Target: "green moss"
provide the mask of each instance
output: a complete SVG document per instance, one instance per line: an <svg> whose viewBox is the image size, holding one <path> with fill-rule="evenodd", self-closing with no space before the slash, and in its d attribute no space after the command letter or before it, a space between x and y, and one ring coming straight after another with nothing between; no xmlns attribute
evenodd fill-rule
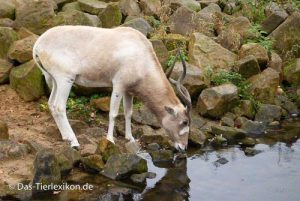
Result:
<svg viewBox="0 0 300 201"><path fill-rule="evenodd" d="M9 48L13 43L13 42L17 40L17 36L16 32L12 29L7 27L0 27L0 58L6 58Z"/></svg>
<svg viewBox="0 0 300 201"><path fill-rule="evenodd" d="M105 28L109 28L113 27L118 26L121 24L122 17L122 14L120 9L118 5L119 4L111 3L99 14L99 18L101 19L102 25Z"/></svg>

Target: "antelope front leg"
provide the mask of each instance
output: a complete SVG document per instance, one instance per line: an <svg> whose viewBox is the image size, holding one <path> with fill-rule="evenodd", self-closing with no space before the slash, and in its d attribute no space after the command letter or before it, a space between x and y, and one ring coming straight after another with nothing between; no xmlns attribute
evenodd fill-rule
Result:
<svg viewBox="0 0 300 201"><path fill-rule="evenodd" d="M119 89L117 87L113 87L113 91L111 97L110 105L109 120L109 125L107 137L108 140L114 143L113 135L115 120L116 116L117 117L119 110L120 103L123 95L123 92Z"/></svg>
<svg viewBox="0 0 300 201"><path fill-rule="evenodd" d="M127 93L125 93L123 98L123 102L125 117L125 138L131 141L133 141L135 140L132 135L131 124L132 111L133 101L133 96Z"/></svg>

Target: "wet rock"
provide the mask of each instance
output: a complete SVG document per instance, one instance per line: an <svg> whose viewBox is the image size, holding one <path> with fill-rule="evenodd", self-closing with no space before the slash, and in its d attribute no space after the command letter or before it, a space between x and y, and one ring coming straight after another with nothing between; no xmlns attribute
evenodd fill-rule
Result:
<svg viewBox="0 0 300 201"><path fill-rule="evenodd" d="M255 146L256 142L256 140L252 138L248 137L244 139L239 143L243 146L246 147L251 147Z"/></svg>
<svg viewBox="0 0 300 201"><path fill-rule="evenodd" d="M251 27L252 26L251 23L247 17L240 16L236 18L233 18L226 26L226 31L231 31L240 34L240 35L242 38L244 40L250 37L251 36L251 32L250 34L249 30Z"/></svg>
<svg viewBox="0 0 300 201"><path fill-rule="evenodd" d="M151 42L157 57L158 57L158 58L160 62L163 67L166 67L168 59L169 59L169 54L167 49L162 40L156 39L150 39Z"/></svg>
<svg viewBox="0 0 300 201"><path fill-rule="evenodd" d="M276 53L273 50L271 53L270 60L268 64L268 68L269 67L275 70L280 73L282 73L282 60L280 56Z"/></svg>
<svg viewBox="0 0 300 201"><path fill-rule="evenodd" d="M276 120L280 120L281 116L281 109L280 107L276 105L266 104L262 104L259 108L259 109L255 117L255 121L261 122L265 124L271 123L272 122Z"/></svg>
<svg viewBox="0 0 300 201"><path fill-rule="evenodd" d="M215 125L211 127L212 131L213 134L217 135L221 135L227 139L228 141L232 141L240 139L242 139L246 136L246 132L243 130L237 128L233 128L225 126L221 126Z"/></svg>
<svg viewBox="0 0 300 201"><path fill-rule="evenodd" d="M102 97L100 98L99 98L91 100L90 104L91 102L91 106L92 105L97 109L98 109L104 112L109 112L110 108L110 97Z"/></svg>
<svg viewBox="0 0 300 201"><path fill-rule="evenodd" d="M148 169L146 160L136 155L132 154L115 154L110 157L105 165L105 166L101 174L109 178L118 180L123 179L130 177L130 175L135 174L144 173L142 172L147 172Z"/></svg>
<svg viewBox="0 0 300 201"><path fill-rule="evenodd" d="M52 150L44 150L37 153L34 163L34 174L32 182L34 184L38 183L42 183L44 185L59 184L61 181L61 176L60 167L57 158L53 152ZM32 192L38 192L38 189L36 189Z"/></svg>
<svg viewBox="0 0 300 201"><path fill-rule="evenodd" d="M95 15L97 15L107 7L107 3L103 2L104 1L92 0L78 0L78 3L81 10L88 13Z"/></svg>
<svg viewBox="0 0 300 201"><path fill-rule="evenodd" d="M10 85L18 94L18 95L26 101L31 101L39 99L41 96L45 94L45 87L44 80L43 76L41 72L38 68L33 60L30 61L13 69L12 68L10 75Z"/></svg>
<svg viewBox="0 0 300 201"><path fill-rule="evenodd" d="M229 70L233 64L237 57L236 55L215 42L210 38L200 33L193 33L190 40L189 45L189 62L194 65L197 66L204 68L208 66L212 68L214 72L215 72L221 69Z"/></svg>
<svg viewBox="0 0 300 201"><path fill-rule="evenodd" d="M8 27L12 28L14 23L14 21L8 18L0 18L0 27Z"/></svg>
<svg viewBox="0 0 300 201"><path fill-rule="evenodd" d="M258 154L262 152L261 150L257 150L254 148L247 147L244 151L246 156L253 156Z"/></svg>
<svg viewBox="0 0 300 201"><path fill-rule="evenodd" d="M265 19L264 20L261 25L263 30L268 34L270 33L278 27L288 16L288 14L284 10L282 11L276 11L274 12Z"/></svg>
<svg viewBox="0 0 300 201"><path fill-rule="evenodd" d="M94 26L98 26L98 25L100 22L95 21L95 16L87 15L89 14L76 10L66 10L68 11L60 12L50 21L49 20L49 24L51 24L51 26L68 25L79 25Z"/></svg>
<svg viewBox="0 0 300 201"><path fill-rule="evenodd" d="M156 143L162 147L169 147L168 138L165 136L158 134L145 134L141 136L140 141L145 144L147 144Z"/></svg>
<svg viewBox="0 0 300 201"><path fill-rule="evenodd" d="M293 116L297 116L299 115L299 111L295 103L294 103L290 100L289 99L287 96L281 95L277 95L279 96L276 96L275 100L275 104L281 107L287 111L288 111L289 115Z"/></svg>
<svg viewBox="0 0 300 201"><path fill-rule="evenodd" d="M79 164L80 160L81 162L81 157L80 152L68 146L66 147L65 147L61 153L69 160L70 160L73 165L74 166L78 164Z"/></svg>
<svg viewBox="0 0 300 201"><path fill-rule="evenodd" d="M235 32L231 30L227 30L225 29L224 31L220 31L222 32L218 35L217 42L225 48L233 52L237 52L240 48L242 44L242 38L240 34Z"/></svg>
<svg viewBox="0 0 300 201"><path fill-rule="evenodd" d="M6 123L0 120L0 140L8 140L9 138L8 127Z"/></svg>
<svg viewBox="0 0 300 201"><path fill-rule="evenodd" d="M85 157L82 158L82 163L85 170L92 173L97 173L101 171L104 167L104 163L101 156L96 154L95 154L93 155L92 155Z"/></svg>
<svg viewBox="0 0 300 201"><path fill-rule="evenodd" d="M52 1L44 0L40 0L38 1L27 1L26 3L22 3L21 5L16 8L16 19L14 25L14 27L18 29L22 27L24 27L28 29L34 33L38 35L42 34L44 32L52 26L48 21L54 18L55 14L54 9L54 5Z"/></svg>
<svg viewBox="0 0 300 201"><path fill-rule="evenodd" d="M196 98L198 97L201 91L209 86L209 80L203 70L197 67L187 63L187 69L186 76L183 82L181 83L185 86L189 92L191 96L191 97ZM181 74L182 72L182 63L177 61L172 72L171 78L176 79L176 81Z"/></svg>
<svg viewBox="0 0 300 201"><path fill-rule="evenodd" d="M188 138L188 145L194 147L203 147L206 140L206 137L201 130L192 128Z"/></svg>
<svg viewBox="0 0 300 201"><path fill-rule="evenodd" d="M8 83L9 79L9 75L12 68L12 64L5 60L0 59L0 84L4 84Z"/></svg>
<svg viewBox="0 0 300 201"><path fill-rule="evenodd" d="M75 1L77 2L73 2L65 4L62 8L62 12L64 12L70 10L76 10L81 11L81 9L79 3L80 2Z"/></svg>
<svg viewBox="0 0 300 201"><path fill-rule="evenodd" d="M151 155L152 160L154 163L165 162L173 161L174 155L173 151L169 150L160 150L156 151L152 151L148 153Z"/></svg>
<svg viewBox="0 0 300 201"><path fill-rule="evenodd" d="M197 12L201 10L201 8L200 3L195 0L171 0L163 2L167 5L169 4L169 5L172 9L176 10L180 7L183 6L193 11Z"/></svg>
<svg viewBox="0 0 300 201"><path fill-rule="evenodd" d="M120 9L118 5L119 4L113 3L109 3L106 8L99 13L99 17L102 23L102 26L105 28L110 28L118 26L121 24L122 16L121 10Z"/></svg>
<svg viewBox="0 0 300 201"><path fill-rule="evenodd" d="M288 81L290 84L295 85L300 85L300 58L299 58L291 60L286 66L285 64L283 74L284 76L284 80Z"/></svg>
<svg viewBox="0 0 300 201"><path fill-rule="evenodd" d="M197 105L197 109L200 114L206 116L212 117L215 118L219 118L224 114L230 110L232 109L235 104L235 102L238 98L238 91L237 87L231 84L224 84L219 86L206 89L202 91L198 99Z"/></svg>
<svg viewBox="0 0 300 201"><path fill-rule="evenodd" d="M238 117L235 121L235 126L236 126L241 129L245 131L246 133L255 135L259 135L264 134L265 130L265 127L261 122L249 120L247 118L243 117Z"/></svg>
<svg viewBox="0 0 300 201"><path fill-rule="evenodd" d="M242 75L244 78L248 78L261 72L260 69L258 62L255 56L251 55L250 55L238 60L235 64L235 68L234 66L235 71Z"/></svg>
<svg viewBox="0 0 300 201"><path fill-rule="evenodd" d="M247 56L253 55L257 60L261 68L264 69L267 64L269 60L267 49L266 51L260 44L254 43L247 43L242 46L239 52L239 58L244 58Z"/></svg>
<svg viewBox="0 0 300 201"><path fill-rule="evenodd" d="M151 151L158 151L160 149L160 145L157 143L152 143L148 144L146 148Z"/></svg>
<svg viewBox="0 0 300 201"><path fill-rule="evenodd" d="M205 119L197 114L198 115L192 115L191 124L192 127L194 128L201 129L206 123L206 119Z"/></svg>
<svg viewBox="0 0 300 201"><path fill-rule="evenodd" d="M140 0L139 3L140 7L142 10L142 12L146 15L151 16L155 15L153 16L159 16L160 8L161 8L161 4L160 0L150 0L152 1L146 0Z"/></svg>
<svg viewBox="0 0 300 201"><path fill-rule="evenodd" d="M297 37L300 33L300 12L294 12L293 14L288 17L285 21L270 34L270 37L274 40L274 44L273 45L274 49L278 51L279 55L285 60L287 57L293 56L297 56L299 52L296 51L288 53L293 55L287 55L288 52L292 49L295 44L299 44L299 37Z"/></svg>
<svg viewBox="0 0 300 201"><path fill-rule="evenodd" d="M132 142L131 141L125 144L126 151L127 149L128 153L134 154L138 153L141 148L140 146L136 141Z"/></svg>
<svg viewBox="0 0 300 201"><path fill-rule="evenodd" d="M152 179L156 177L156 173L148 172L140 174L135 174L131 175L130 179L135 183L144 183L148 177L149 178Z"/></svg>
<svg viewBox="0 0 300 201"><path fill-rule="evenodd" d="M227 159L222 157L223 158L220 158L214 162L214 164L217 168L218 167L225 164L229 162Z"/></svg>
<svg viewBox="0 0 300 201"><path fill-rule="evenodd" d="M248 79L251 84L251 89L250 89L256 100L260 101L263 103L273 103L276 92L279 85L279 73L271 68L268 68L259 74L255 75Z"/></svg>
<svg viewBox="0 0 300 201"><path fill-rule="evenodd" d="M129 27L133 28L139 31L145 35L146 36L153 32L154 31L150 24L144 19L142 18L137 18L130 20L126 22L123 24L122 25L122 26Z"/></svg>
<svg viewBox="0 0 300 201"><path fill-rule="evenodd" d="M134 121L139 124L148 125L154 128L160 128L161 126L158 121L154 114L149 111L145 106L140 107L142 108L136 109L134 111L132 117L133 121Z"/></svg>
<svg viewBox="0 0 300 201"><path fill-rule="evenodd" d="M3 59L7 58L7 54L10 46L14 43L13 42L17 40L17 35L15 31L11 28L9 27L0 27L0 59Z"/></svg>
<svg viewBox="0 0 300 201"><path fill-rule="evenodd" d="M216 135L216 136L208 140L211 146L212 145L214 147L222 147L227 145L227 139L222 136L224 135Z"/></svg>
<svg viewBox="0 0 300 201"><path fill-rule="evenodd" d="M109 158L109 157L113 155L120 154L121 152L117 146L113 143L108 140L104 137L102 137L99 142L98 145L97 149L95 153L101 155L104 162L106 162Z"/></svg>
<svg viewBox="0 0 300 201"><path fill-rule="evenodd" d="M121 0L119 3L119 5L123 15L128 16L138 16L141 12L141 10L138 3L136 2L138 1L132 0Z"/></svg>
<svg viewBox="0 0 300 201"><path fill-rule="evenodd" d="M204 34L208 36L214 36L214 32L213 23L207 21L203 19L195 12L183 6L179 8L170 16L168 23L169 28L171 33L179 34L184 35L189 35L194 32L199 32Z"/></svg>
<svg viewBox="0 0 300 201"><path fill-rule="evenodd" d="M8 54L9 58L13 60L17 60L18 62L23 63L28 61L32 59L32 49L34 44L38 38L38 36L34 35L32 35L20 40L14 42L10 48Z"/></svg>
<svg viewBox="0 0 300 201"><path fill-rule="evenodd" d="M0 3L0 18L7 18L14 19L15 15L15 2L11 0L1 0Z"/></svg>
<svg viewBox="0 0 300 201"><path fill-rule="evenodd" d="M59 155L56 155L57 161L58 162L61 174L62 175L68 175L71 171L73 167L72 161L68 159L65 155L61 154L57 154Z"/></svg>

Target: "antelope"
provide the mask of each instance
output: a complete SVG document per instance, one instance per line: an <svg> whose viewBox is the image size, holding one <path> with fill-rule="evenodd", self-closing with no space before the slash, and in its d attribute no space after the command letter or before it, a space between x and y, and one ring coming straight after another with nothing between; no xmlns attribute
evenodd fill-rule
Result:
<svg viewBox="0 0 300 201"><path fill-rule="evenodd" d="M139 98L155 115L172 140L175 148L181 151L187 149L190 122L191 99L188 92L181 83L186 75L186 66L184 62L184 71L180 76L177 81L169 78L172 68L166 76L158 60L151 43L143 34L134 29L126 27L120 27L108 29L84 26L58 26L48 30L39 37L33 48L33 58L37 65L41 70L50 89L52 89L48 102L48 106L62 136L62 139L70 141L71 146L78 149L80 145L68 121L66 113L66 103L73 84L89 87L112 87L112 91L110 104L109 121L107 139L114 143L113 132L116 118L118 114L120 103L123 98L125 122L125 138L131 141L135 140L132 135L131 126L131 121L133 102L133 97ZM176 95L169 81L175 84L179 98Z"/></svg>

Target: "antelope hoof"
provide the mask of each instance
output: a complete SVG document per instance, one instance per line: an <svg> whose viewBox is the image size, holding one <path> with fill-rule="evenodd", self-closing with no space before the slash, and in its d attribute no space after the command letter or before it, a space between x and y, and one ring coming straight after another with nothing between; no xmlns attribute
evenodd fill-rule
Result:
<svg viewBox="0 0 300 201"><path fill-rule="evenodd" d="M131 142L135 142L135 140L133 136L129 136L131 137L124 137Z"/></svg>
<svg viewBox="0 0 300 201"><path fill-rule="evenodd" d="M107 141L108 140L114 144L115 144L113 137L107 137Z"/></svg>

